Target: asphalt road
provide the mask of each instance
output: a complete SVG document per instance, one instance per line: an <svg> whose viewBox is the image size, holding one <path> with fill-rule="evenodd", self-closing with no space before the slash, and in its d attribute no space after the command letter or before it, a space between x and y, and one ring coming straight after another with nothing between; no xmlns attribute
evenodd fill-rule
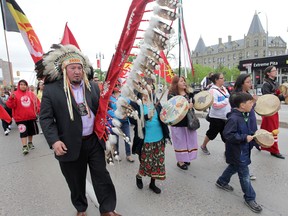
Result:
<svg viewBox="0 0 288 216"><path fill-rule="evenodd" d="M225 215L238 216L256 215L243 204L243 196L237 175L232 178L231 184L234 188L233 192L222 191L215 186L215 182L226 166L223 155L224 145L218 136L213 142L209 143L208 147L211 152L210 157L198 151L198 158L192 162L188 171L180 170L176 165L176 161L172 146L166 146L166 162L167 180L155 182L162 189L162 193L158 195L149 190L149 178L143 178L144 187L141 191L136 187L135 178L139 164L137 160L132 164L125 160L124 145L121 139L120 148L120 155L123 160L119 163L112 166L107 165L116 188L118 198L117 211L125 216L210 216L221 216ZM34 141L36 148L26 156L22 156L19 134L14 124L9 136L0 135L0 216L72 216L76 213L70 201L68 188L61 173L57 162L42 135L35 136ZM286 156L286 160L277 159L271 156L266 152L260 152L256 149L252 150L252 163L249 170L258 178L252 183L257 195L257 202L263 206L262 216L288 216L287 200L288 188L288 168L287 139L288 129L280 127L279 141L280 151ZM200 118L201 126L198 132L198 138L199 146L202 142L209 123ZM88 216L95 216L100 215L98 210L89 199Z"/></svg>

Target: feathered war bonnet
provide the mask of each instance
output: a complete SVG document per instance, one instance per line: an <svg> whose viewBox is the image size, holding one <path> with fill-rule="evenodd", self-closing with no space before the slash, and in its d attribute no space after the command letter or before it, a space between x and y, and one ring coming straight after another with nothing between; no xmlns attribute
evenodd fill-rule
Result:
<svg viewBox="0 0 288 216"><path fill-rule="evenodd" d="M88 79L91 75L92 71L91 69L92 67L88 58L84 56L82 52L73 45L52 44L50 52L43 55L43 59L37 62L35 66L35 70L37 74L37 78L42 80L46 83L50 83L58 80L63 79L64 91L67 99L67 103L71 120L74 120L72 108L71 96L70 92L71 85L66 72L66 67L71 64L81 64L83 68L83 80L88 90L91 91L91 87Z"/></svg>

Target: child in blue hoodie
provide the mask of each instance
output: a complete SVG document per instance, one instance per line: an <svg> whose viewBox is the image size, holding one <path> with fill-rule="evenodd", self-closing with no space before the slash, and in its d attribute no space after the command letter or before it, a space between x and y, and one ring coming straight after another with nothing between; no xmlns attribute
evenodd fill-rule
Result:
<svg viewBox="0 0 288 216"><path fill-rule="evenodd" d="M248 166L251 162L250 156L251 154L251 150L253 147L253 135L254 133L251 120L249 117L249 113L253 106L253 97L248 93L241 92L233 94L230 98L230 103L235 104L235 108L232 109L230 113L226 114L228 119L225 126L223 133L226 140L226 152L225 150L226 161L229 165L218 179L216 183L216 186L224 190L229 191L233 191L233 187L229 185L230 180L232 176L237 172L239 177L241 187L244 195L245 204L254 212L259 213L263 210L260 205L256 203L255 198L256 198L256 194L251 184L249 170Z"/></svg>

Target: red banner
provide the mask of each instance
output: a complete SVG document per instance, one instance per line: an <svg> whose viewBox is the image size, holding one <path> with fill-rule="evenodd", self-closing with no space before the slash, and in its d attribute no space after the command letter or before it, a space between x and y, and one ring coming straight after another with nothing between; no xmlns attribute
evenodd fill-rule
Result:
<svg viewBox="0 0 288 216"><path fill-rule="evenodd" d="M109 99L112 93L114 87L117 81L121 71L128 58L137 34L138 29L142 19L145 9L146 5L151 2L155 0L133 0L130 6L122 32L116 51L108 70L105 82L104 82L99 103L99 106L95 120L94 130L100 139L104 137L105 131L106 115L108 107Z"/></svg>
<svg viewBox="0 0 288 216"><path fill-rule="evenodd" d="M76 46L80 51L80 48L74 36L69 28L67 23L66 23L63 36L62 41L61 39L61 44L65 45L70 44Z"/></svg>
<svg viewBox="0 0 288 216"><path fill-rule="evenodd" d="M159 75L160 77L164 78L167 83L171 83L174 76L175 75L166 57L166 56L163 51L160 51L159 55L160 55L164 62L161 65L160 63L160 68L159 70L155 70L154 73Z"/></svg>
<svg viewBox="0 0 288 216"><path fill-rule="evenodd" d="M5 122L9 123L13 120L11 118L5 109L0 105L0 119L4 120Z"/></svg>

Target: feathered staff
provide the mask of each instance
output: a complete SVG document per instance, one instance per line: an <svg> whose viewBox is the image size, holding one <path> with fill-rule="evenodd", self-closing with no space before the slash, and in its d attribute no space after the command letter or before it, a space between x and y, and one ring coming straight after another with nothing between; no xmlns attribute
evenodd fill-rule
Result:
<svg viewBox="0 0 288 216"><path fill-rule="evenodd" d="M154 0L145 0L147 1L139 0L133 0L130 6L125 23L115 54L109 67L107 74L106 79L103 85L103 89L99 103L99 106L95 120L94 130L100 139L104 138L105 133L105 129L106 115L108 107L109 99L112 93L114 87L116 83L121 70L125 63L133 46L140 23L144 14L145 10L147 4Z"/></svg>

